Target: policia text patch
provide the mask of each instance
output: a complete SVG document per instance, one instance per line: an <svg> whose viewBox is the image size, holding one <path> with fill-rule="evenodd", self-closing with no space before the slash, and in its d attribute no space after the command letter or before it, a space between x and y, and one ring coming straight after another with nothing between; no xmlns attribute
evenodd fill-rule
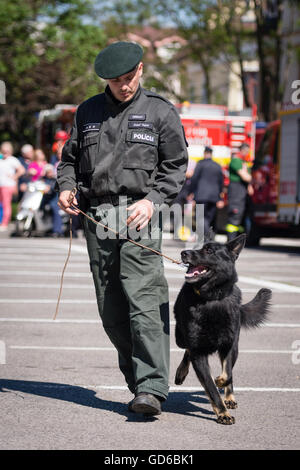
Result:
<svg viewBox="0 0 300 470"><path fill-rule="evenodd" d="M130 142L135 142L144 143L158 147L158 134L149 131L147 130L141 129L139 130L132 130L128 131L126 140Z"/></svg>

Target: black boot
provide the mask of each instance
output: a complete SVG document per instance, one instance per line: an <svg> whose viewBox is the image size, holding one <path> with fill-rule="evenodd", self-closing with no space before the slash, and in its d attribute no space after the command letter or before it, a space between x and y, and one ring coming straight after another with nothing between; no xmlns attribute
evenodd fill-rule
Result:
<svg viewBox="0 0 300 470"><path fill-rule="evenodd" d="M153 395L149 393L142 392L137 394L135 398L129 403L128 407L129 411L137 413L142 413L148 415L157 415L161 414L161 404L160 400Z"/></svg>

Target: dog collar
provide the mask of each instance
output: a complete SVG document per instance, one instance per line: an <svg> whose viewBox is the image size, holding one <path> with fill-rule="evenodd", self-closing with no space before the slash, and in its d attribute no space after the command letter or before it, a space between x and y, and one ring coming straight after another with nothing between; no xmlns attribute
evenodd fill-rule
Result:
<svg viewBox="0 0 300 470"><path fill-rule="evenodd" d="M200 296L201 294L200 289L198 289L194 287L193 289L196 294Z"/></svg>

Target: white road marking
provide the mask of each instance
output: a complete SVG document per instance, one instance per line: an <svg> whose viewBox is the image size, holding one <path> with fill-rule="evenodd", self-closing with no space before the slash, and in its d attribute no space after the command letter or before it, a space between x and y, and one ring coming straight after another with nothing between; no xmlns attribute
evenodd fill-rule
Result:
<svg viewBox="0 0 300 470"><path fill-rule="evenodd" d="M235 385L234 390L238 392L244 392L242 391L249 392L300 392L300 388L290 388L268 387L236 387ZM88 385L86 386L81 386L84 388L91 388L107 390L115 390L126 391L129 389L125 386L118 386L96 385ZM180 392L187 391L201 391L205 390L200 386L198 387L174 386L170 386L169 389L171 391L176 391Z"/></svg>
<svg viewBox="0 0 300 470"><path fill-rule="evenodd" d="M268 260L262 261L255 261L255 263L249 265L249 260L250 259L246 258L243 260L239 260L236 264L237 270L243 265L247 265L246 267L250 269L255 269L256 267L260 267L264 268L265 267L284 266L288 268L291 266L300 266L300 261L295 260L285 259L269 261Z"/></svg>
<svg viewBox="0 0 300 470"><path fill-rule="evenodd" d="M54 320L45 318L27 318L19 317L21 318L11 317L0 317L0 322L19 322L42 323L83 323L81 324L90 323L99 323L99 320L79 319L58 319ZM300 323L267 323L264 325L262 325L262 328L300 328ZM71 302L61 300L62 303L75 303L70 301ZM175 325L175 321L170 321L170 325ZM56 301L52 301L48 303L56 303ZM89 301L89 303L96 303L93 301ZM82 303L80 301L76 303ZM46 303L48 302L43 302Z"/></svg>
<svg viewBox="0 0 300 470"><path fill-rule="evenodd" d="M36 263L42 268L49 265L49 259L51 259L51 265L53 262L59 266L63 266L66 258L65 252L61 255L48 254L46 255L39 254L36 260L33 256L23 255L17 255L15 258L10 255L3 255L1 252L1 264L6 265L7 261L10 264L11 261L13 266L16 261L16 266L21 267L26 263L30 263L33 259L35 263ZM78 256L73 256L72 259L70 257L69 263L72 265L77 264L82 264L82 266L89 266L89 262L84 257ZM0 270L3 271L3 268Z"/></svg>
<svg viewBox="0 0 300 470"><path fill-rule="evenodd" d="M82 246L73 244L72 247L72 251L78 253L85 254L83 255L88 255L87 247L86 246ZM62 245L61 248L67 250L68 250L68 245Z"/></svg>
<svg viewBox="0 0 300 470"><path fill-rule="evenodd" d="M261 328L300 328L300 323L267 323L262 325L261 324ZM176 322L174 321L170 321L170 325L175 325Z"/></svg>
<svg viewBox="0 0 300 470"><path fill-rule="evenodd" d="M300 287L290 285L271 281L267 281L262 279L240 276L239 279L242 283L256 285L260 287L265 287L272 288L276 292L283 292L300 293ZM14 276L27 276L50 277L55 277L60 278L62 272L56 272L44 270L44 271L18 270L10 271L1 272L0 274L4 274L6 277L10 274ZM66 271L64 275L65 277L74 278L88 278L92 279L92 276L90 272L82 273L74 272L70 272ZM169 292L179 292L179 287L169 287ZM244 292L247 292L247 289L243 289ZM254 291L252 290L248 290L249 293ZM168 274L166 277L168 278Z"/></svg>
<svg viewBox="0 0 300 470"><path fill-rule="evenodd" d="M51 346L15 346L13 345L8 347L11 349L18 350L49 350L70 351L109 351L116 352L116 349L111 347L67 347L59 346L61 347Z"/></svg>
<svg viewBox="0 0 300 470"><path fill-rule="evenodd" d="M47 288L52 289L50 288L58 289L60 286L60 284L53 284L41 283L37 284L33 283L7 283L3 282L5 283L0 283L0 288L27 288L25 289L34 288L40 288L44 289ZM94 287L93 283L89 284L83 284L79 283L73 284L68 284L64 283L63 285L63 289L72 289L76 290L81 289L90 289L95 290Z"/></svg>
<svg viewBox="0 0 300 470"><path fill-rule="evenodd" d="M9 304L55 304L57 303L57 299L9 299L3 298L5 299L0 299L0 303ZM96 299L91 300L83 298L84 299L61 299L60 302L62 304L96 304Z"/></svg>
<svg viewBox="0 0 300 470"><path fill-rule="evenodd" d="M22 270L4 271L0 272L0 274L8 275L10 274L14 276L18 275L25 276L41 276L45 277L52 276L60 278L60 277L62 273L58 272L49 271L45 270L41 271ZM90 277L92 276L90 272L88 273L83 273L65 272L64 276L67 277L79 278Z"/></svg>
<svg viewBox="0 0 300 470"><path fill-rule="evenodd" d="M16 350L46 350L69 351L103 351L116 352L116 349L112 347L86 347L64 346L40 346L28 345L30 346L24 345L12 345L8 348ZM246 349L244 350L242 349L238 352L248 354L292 354L296 351L292 350L268 350ZM170 348L170 352L179 352L183 353L185 351L179 348Z"/></svg>
<svg viewBox="0 0 300 470"><path fill-rule="evenodd" d="M293 239L273 238L263 238L261 242L261 247L271 245L271 246L276 245L274 246L280 245L290 247L300 247L299 240L297 239Z"/></svg>
<svg viewBox="0 0 300 470"><path fill-rule="evenodd" d="M300 326L300 324L298 323L267 323L263 326L273 328L299 328Z"/></svg>
<svg viewBox="0 0 300 470"><path fill-rule="evenodd" d="M265 287L273 289L278 289L287 292L300 293L300 287L290 285L273 281L269 281L262 279L249 277L247 276L239 276L239 281L242 282L249 284L256 285L260 287Z"/></svg>
<svg viewBox="0 0 300 470"><path fill-rule="evenodd" d="M89 385L81 384L55 384L43 383L39 382L38 384L30 383L30 388L45 389L56 389L60 390L65 389L79 388L99 390L124 391L130 393L127 386L117 385L101 385L87 384ZM234 387L235 391L240 392L293 392L300 393L300 388L290 388L268 387ZM170 386L169 389L170 391L179 392L193 392L202 391L204 390L200 385L196 387L178 386ZM3 390L9 390L9 387L5 388L5 379L1 379L3 380Z"/></svg>
<svg viewBox="0 0 300 470"><path fill-rule="evenodd" d="M285 282L294 281L300 281L300 277L298 276L281 276L265 275L264 278L261 278L262 277L258 276L258 279L262 279L268 281L287 281ZM264 279L266 278L267 276L267 279Z"/></svg>
<svg viewBox="0 0 300 470"><path fill-rule="evenodd" d="M6 343L4 341L0 340L0 365L5 365L6 363Z"/></svg>
<svg viewBox="0 0 300 470"><path fill-rule="evenodd" d="M40 266L46 264L49 266L60 266L63 262L65 258L65 253L50 252L48 251L44 254L39 252L38 259L33 259L32 254L20 254L15 251L12 253L1 253L0 265L9 266L15 266L26 265L26 260L30 266ZM280 266L288 266L289 271L294 271L298 268L300 268L300 262L283 261L282 263L278 262L269 262L255 263L255 266L249 266L249 260L245 260L245 263L241 262L237 267L237 272L245 271L266 272L274 273L274 268ZM75 255L70 258L69 263L75 266L88 266L88 257ZM166 272L175 270L178 271L178 278L183 277L186 267L169 263L165 263L164 266ZM56 260L56 262L49 261L49 254L51 254L50 258ZM281 279L285 279L285 276L275 276ZM290 279L299 279L299 277L294 276ZM295 269L290 270L291 267Z"/></svg>
<svg viewBox="0 0 300 470"><path fill-rule="evenodd" d="M242 293L257 293L258 291L258 287L256 288L247 288L241 287L239 284L240 290L241 288ZM181 287L169 287L169 292L172 293L179 293ZM276 289L274 288L272 289L273 293L286 293L286 290L284 289ZM292 290L288 292L294 292L292 293L296 294L300 293L300 292Z"/></svg>
<svg viewBox="0 0 300 470"><path fill-rule="evenodd" d="M45 268L63 268L64 260L60 262L49 262L48 260L32 261L29 259L24 260L16 259L16 261L6 260L0 260L0 266L4 266L6 267L5 271L0 269L0 274L2 273L6 275L18 273L11 269L7 270L8 267L40 267L45 266ZM264 277L258 276L255 281L260 280L265 283L269 283L281 281L298 281L300 280L299 276L281 276L265 275ZM71 259L68 266L69 269L81 269L85 272L77 274L85 274L86 276L90 276L89 265L87 261L83 262L79 262ZM184 282L184 273L167 272L166 270L165 275L168 280L173 279L177 279ZM288 288L296 289L300 290L299 286L290 285L290 286L285 283L281 283L281 290L283 285L285 290L289 290ZM239 276L239 280L243 283L247 283L260 284L247 280L243 280L243 276ZM29 272L35 275L35 271L31 271ZM55 272L58 277L60 272ZM75 275L72 277L79 277ZM46 274L50 274L51 271Z"/></svg>
<svg viewBox="0 0 300 470"><path fill-rule="evenodd" d="M1 248L1 253L11 253L11 254L16 256L20 253L21 254L25 254L29 251L32 250L32 257L35 257L35 255L42 254L52 254L54 255L58 253L57 248L60 248L58 247L53 247L53 249L45 248L41 248L34 246L28 246L27 248L21 249L17 247L10 248L2 247Z"/></svg>
<svg viewBox="0 0 300 470"><path fill-rule="evenodd" d="M37 283L39 284L31 283L0 283L0 288L3 287L38 288L53 288L57 289L61 286L58 284L53 284ZM92 281L92 277L90 277L91 283L90 285L86 284L78 284L80 283L73 284L69 284L63 283L63 289L67 288L76 290L79 289L90 289L95 290ZM243 293L256 293L258 288L251 288L247 289L241 288ZM169 287L169 293L179 293L181 287ZM282 292L278 291L274 290L274 292Z"/></svg>
<svg viewBox="0 0 300 470"><path fill-rule="evenodd" d="M40 267L44 266L49 267L63 267L64 263L64 261L59 262L41 261L29 261L31 260L25 261L21 261L17 259L15 261L13 260L0 260L0 265L13 267L13 266L24 267ZM84 268L89 268L89 266L88 262L73 262L70 258L70 265L74 268L81 268L86 267Z"/></svg>
<svg viewBox="0 0 300 470"><path fill-rule="evenodd" d="M98 324L100 323L100 319L96 320L90 319L58 319L54 320L51 318L14 318L0 317L0 322L17 322L24 323L49 323L56 324L61 323L88 324L92 323L93 324Z"/></svg>
<svg viewBox="0 0 300 470"><path fill-rule="evenodd" d="M300 305L298 304L294 305L296 304L275 304L277 305L272 305L272 309L277 308L275 309L279 308L277 309L283 308L287 308L291 309L295 308L299 309L300 307Z"/></svg>

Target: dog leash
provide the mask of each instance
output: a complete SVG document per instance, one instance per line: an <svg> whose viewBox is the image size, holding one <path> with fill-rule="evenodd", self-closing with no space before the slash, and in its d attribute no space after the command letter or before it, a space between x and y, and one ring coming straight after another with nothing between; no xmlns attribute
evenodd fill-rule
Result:
<svg viewBox="0 0 300 470"><path fill-rule="evenodd" d="M174 263L182 266L183 263L152 248L146 246L127 237L120 235L119 232L96 220L77 207L73 202L73 200L77 193L77 189L73 188L69 196L68 201L71 208L76 210L89 220L95 224L100 226L112 232L120 238L138 246L144 249L146 249ZM57 316L60 302L62 291L63 281L64 275L70 256L71 252L72 238L72 216L70 216L69 245L67 257L63 268L61 277L59 293L55 313L53 319L54 321Z"/></svg>

